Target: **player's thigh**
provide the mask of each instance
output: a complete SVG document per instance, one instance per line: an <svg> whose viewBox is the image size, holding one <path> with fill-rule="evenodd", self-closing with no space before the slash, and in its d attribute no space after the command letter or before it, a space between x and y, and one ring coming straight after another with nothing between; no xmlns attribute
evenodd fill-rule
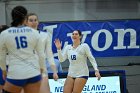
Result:
<svg viewBox="0 0 140 93"><path fill-rule="evenodd" d="M76 78L74 84L73 93L81 93L87 81L87 79L83 78Z"/></svg>
<svg viewBox="0 0 140 93"><path fill-rule="evenodd" d="M0 93L2 93L3 85L0 85Z"/></svg>
<svg viewBox="0 0 140 93"><path fill-rule="evenodd" d="M3 85L0 85L0 91L3 87Z"/></svg>
<svg viewBox="0 0 140 93"><path fill-rule="evenodd" d="M40 93L50 93L50 88L48 80L48 77L46 76L42 78L41 82Z"/></svg>
<svg viewBox="0 0 140 93"><path fill-rule="evenodd" d="M22 89L22 87L15 85L7 81L6 81L3 87L4 89L5 90L12 93L20 93Z"/></svg>
<svg viewBox="0 0 140 93"><path fill-rule="evenodd" d="M62 92L67 93L72 93L73 89L74 81L75 79L69 76L67 76L64 86L64 91Z"/></svg>
<svg viewBox="0 0 140 93"><path fill-rule="evenodd" d="M30 83L25 86L24 87L24 93L39 93L41 84L41 81L38 81L34 83Z"/></svg>
<svg viewBox="0 0 140 93"><path fill-rule="evenodd" d="M23 88L20 93L24 93L24 92Z"/></svg>

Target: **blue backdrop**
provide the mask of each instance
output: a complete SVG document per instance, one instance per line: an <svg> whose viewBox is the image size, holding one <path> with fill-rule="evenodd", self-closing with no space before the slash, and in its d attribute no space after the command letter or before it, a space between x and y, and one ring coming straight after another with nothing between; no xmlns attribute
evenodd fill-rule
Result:
<svg viewBox="0 0 140 93"><path fill-rule="evenodd" d="M107 57L126 56L140 56L140 20L120 20L118 21L105 21L87 22L68 22L52 23L48 23L48 22L39 24L39 29L41 29L43 31L49 31L52 36L52 48L54 53L56 53L56 48L53 42L55 38L59 38L62 42L62 49L68 44L72 44L72 40L71 37L73 30L77 30L77 29L82 31L83 39L82 37L82 42L86 42L90 47L92 52L95 57Z"/></svg>

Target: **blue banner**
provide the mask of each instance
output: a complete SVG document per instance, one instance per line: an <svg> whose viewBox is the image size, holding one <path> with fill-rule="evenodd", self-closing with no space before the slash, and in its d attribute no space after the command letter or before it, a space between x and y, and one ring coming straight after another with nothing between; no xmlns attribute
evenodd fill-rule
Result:
<svg viewBox="0 0 140 93"><path fill-rule="evenodd" d="M51 23L41 23L39 24L39 28L43 31L47 31L49 32L52 39L52 48L54 53L57 53L56 48L53 42L56 39L54 38L59 38L62 42L62 49L68 44L72 44L72 40L71 36L73 31L76 30L81 30L83 35L82 40L81 42L85 42L86 43L90 46L91 50L91 51L95 57L109 57L128 56L140 56L140 20L123 20L119 21L110 21L86 22L69 22Z"/></svg>

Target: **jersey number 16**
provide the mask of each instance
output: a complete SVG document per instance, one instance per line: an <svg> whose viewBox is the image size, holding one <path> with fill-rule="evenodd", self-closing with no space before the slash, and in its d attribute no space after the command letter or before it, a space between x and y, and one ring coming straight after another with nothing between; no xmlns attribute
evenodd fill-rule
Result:
<svg viewBox="0 0 140 93"><path fill-rule="evenodd" d="M18 36L20 37L16 36L15 38L16 44L17 49L23 48L27 48L28 46L27 40L26 36Z"/></svg>

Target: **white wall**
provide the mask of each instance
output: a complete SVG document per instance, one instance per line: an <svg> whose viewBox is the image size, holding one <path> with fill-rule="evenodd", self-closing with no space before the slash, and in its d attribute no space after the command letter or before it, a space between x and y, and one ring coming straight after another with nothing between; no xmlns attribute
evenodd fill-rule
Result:
<svg viewBox="0 0 140 93"><path fill-rule="evenodd" d="M0 25L5 25L6 24L6 20L5 7L5 3L1 3L0 1Z"/></svg>
<svg viewBox="0 0 140 93"><path fill-rule="evenodd" d="M109 0L108 1L104 0L30 0L18 1L8 0L7 4L6 2L7 24L11 23L10 22L10 13L12 8L18 5L22 5L26 7L29 11L30 12L34 12L38 15L41 22L48 21L69 21L86 20L99 20L118 19L139 19L140 17L140 13L139 2L136 0L125 0L123 1L119 0L115 1Z"/></svg>
<svg viewBox="0 0 140 93"><path fill-rule="evenodd" d="M35 2L31 1L22 1L22 4L21 1L13 1L12 3L12 1L8 3L6 8L7 12L8 17L7 15L8 21L7 19L7 24L9 24L11 20L10 19L10 12L12 8L18 5L22 5L26 7L29 11L29 12L33 12L37 14L41 22L42 20L42 22L49 21L60 21L75 20L81 20L85 19L83 17L84 14L80 14L82 13L79 11L80 15L78 16L77 17L78 11L75 7L77 5L71 1L63 1L62 3L62 0L59 0L55 2L53 1L54 2L48 1L33 1Z"/></svg>

